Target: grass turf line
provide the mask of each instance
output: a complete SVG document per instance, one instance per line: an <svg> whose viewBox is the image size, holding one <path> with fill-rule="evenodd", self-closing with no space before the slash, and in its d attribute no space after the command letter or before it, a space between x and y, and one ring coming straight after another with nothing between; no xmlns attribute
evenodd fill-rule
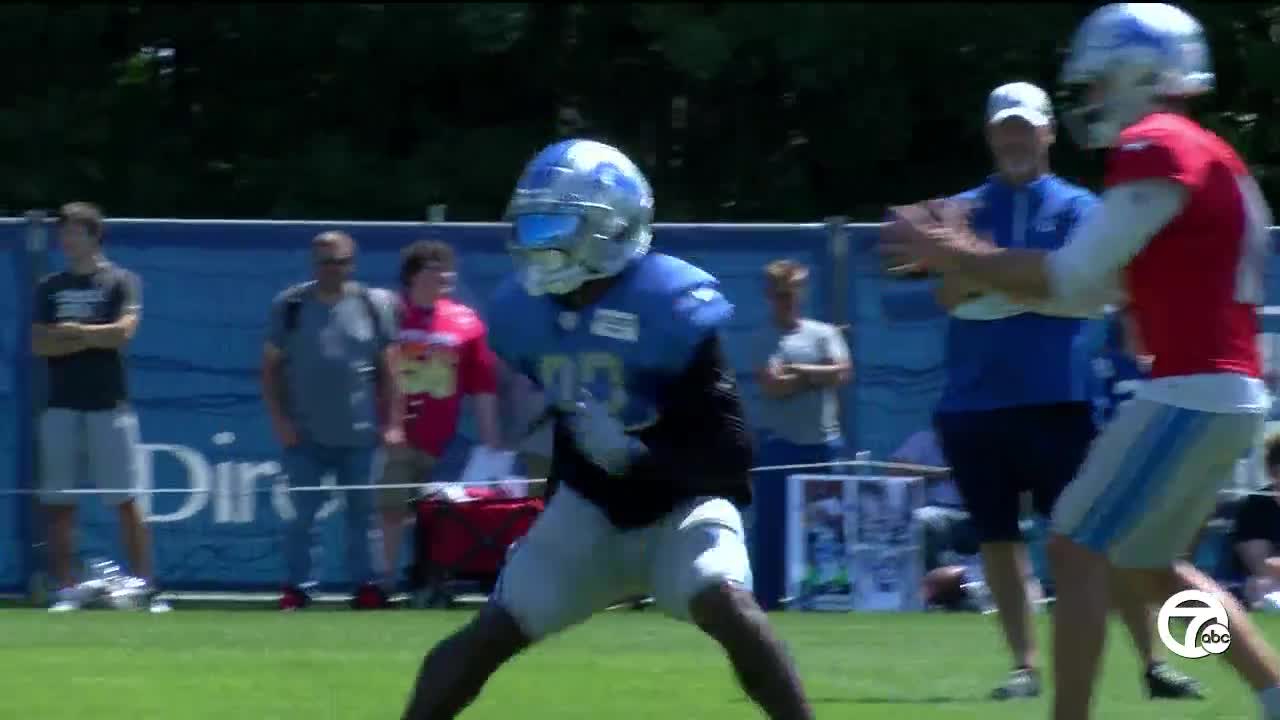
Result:
<svg viewBox="0 0 1280 720"><path fill-rule="evenodd" d="M188 610L161 616L100 610L54 617L38 610L0 610L0 690L5 717L56 720L91 717L97 720L382 720L398 717L425 648L468 618L469 611L311 612L292 613ZM1045 699L996 704L983 698L1009 666L992 618L974 615L920 614L775 614L773 619L798 660L819 717L897 720L916 717L987 720L1046 717ZM651 612L610 612L535 648L498 672L466 720L634 720L660 718L735 720L759 716L736 687L721 652L695 630ZM1144 699L1139 665L1121 625L1111 628L1099 716L1143 720L1253 718L1256 712L1252 695L1221 662L1173 660L1207 683L1210 699L1204 702L1155 702ZM1280 639L1280 618L1255 616L1273 641ZM1048 620L1040 618L1042 648L1048 648Z"/></svg>

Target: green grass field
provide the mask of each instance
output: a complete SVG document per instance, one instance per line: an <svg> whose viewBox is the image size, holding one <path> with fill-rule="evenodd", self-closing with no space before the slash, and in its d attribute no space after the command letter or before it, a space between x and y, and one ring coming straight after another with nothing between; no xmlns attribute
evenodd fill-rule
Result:
<svg viewBox="0 0 1280 720"><path fill-rule="evenodd" d="M469 616L466 611L399 611L360 614L319 610L287 615L264 611L180 609L166 616L100 611L53 617L37 610L0 610L0 717L27 720L392 720L398 717L424 649ZM480 720L738 720L760 716L737 689L717 648L691 628L649 612L614 611L530 651L499 673L465 717ZM774 619L797 657L819 717L870 720L1045 718L1046 700L993 703L982 698L1008 666L991 618L975 615L778 614ZM1256 718L1253 697L1221 663L1210 660L1177 663L1205 681L1212 696L1205 702L1151 702L1141 695L1139 668L1121 626L1112 628L1098 717L1149 720ZM1280 640L1280 618L1261 618L1270 637ZM1048 621L1043 619L1040 636L1047 643Z"/></svg>

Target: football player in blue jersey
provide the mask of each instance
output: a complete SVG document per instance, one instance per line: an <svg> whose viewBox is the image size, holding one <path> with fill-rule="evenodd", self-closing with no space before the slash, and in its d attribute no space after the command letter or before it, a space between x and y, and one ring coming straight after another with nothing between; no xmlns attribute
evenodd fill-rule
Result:
<svg viewBox="0 0 1280 720"><path fill-rule="evenodd" d="M553 410L554 440L550 479L556 488L543 514L513 550L488 604L466 625L426 654L405 720L452 719L474 699L493 672L525 648L627 598L650 594L670 617L694 623L723 647L745 692L773 719L802 720L813 716L794 665L751 594L748 556L738 507L749 503L751 452L734 375L724 357L720 333L733 311L711 275L676 258L650 251L653 198L648 182L632 161L615 148L593 141L569 140L544 149L525 167L506 213L514 228L509 248L517 267L516 276L501 287L489 307L491 347L505 362L541 386Z"/></svg>

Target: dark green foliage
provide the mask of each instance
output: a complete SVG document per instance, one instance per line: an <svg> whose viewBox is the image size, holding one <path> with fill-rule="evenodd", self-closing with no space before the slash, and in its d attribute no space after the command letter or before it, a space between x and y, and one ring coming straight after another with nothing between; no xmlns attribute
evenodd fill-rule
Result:
<svg viewBox="0 0 1280 720"><path fill-rule="evenodd" d="M988 172L980 118L986 92L999 83L1025 78L1051 89L1071 31L1093 4L570 4L471 3L447 4L3 5L0 9L0 53L9 88L0 108L0 211L11 214L76 198L96 199L114 216L423 219L428 204L447 203L451 220L496 220L521 164L544 143L576 132L618 144L640 162L655 184L661 221L809 221L836 214L878 220L885 205L964 189ZM1255 167L1274 206L1280 193L1280 108L1280 4L1191 3L1209 32L1221 90L1200 108L1203 119L1239 146ZM1056 169L1069 176L1095 182L1098 162L1062 138Z"/></svg>

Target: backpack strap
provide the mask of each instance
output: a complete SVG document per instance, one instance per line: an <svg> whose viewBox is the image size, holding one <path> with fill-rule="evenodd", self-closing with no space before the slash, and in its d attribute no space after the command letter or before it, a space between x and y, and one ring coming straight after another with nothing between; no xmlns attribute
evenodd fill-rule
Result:
<svg viewBox="0 0 1280 720"><path fill-rule="evenodd" d="M283 310L283 326L287 335L297 330L304 294L310 283L305 283L291 288L285 296Z"/></svg>
<svg viewBox="0 0 1280 720"><path fill-rule="evenodd" d="M386 343L390 343L396 340L395 336L387 337L387 333L381 321L382 319L376 302L373 297L371 290L367 286L360 285L358 294L365 308L368 318L372 324L373 330L376 336ZM396 330L392 329L392 334ZM397 324L399 320L397 316Z"/></svg>
<svg viewBox="0 0 1280 720"><path fill-rule="evenodd" d="M307 286L301 285L290 291L285 298L283 310L284 314L283 320L286 333L293 333L297 328L302 305L303 295ZM371 323L375 334L380 338L391 343L395 338L387 338L381 320L378 307L369 289L361 284L357 293Z"/></svg>

